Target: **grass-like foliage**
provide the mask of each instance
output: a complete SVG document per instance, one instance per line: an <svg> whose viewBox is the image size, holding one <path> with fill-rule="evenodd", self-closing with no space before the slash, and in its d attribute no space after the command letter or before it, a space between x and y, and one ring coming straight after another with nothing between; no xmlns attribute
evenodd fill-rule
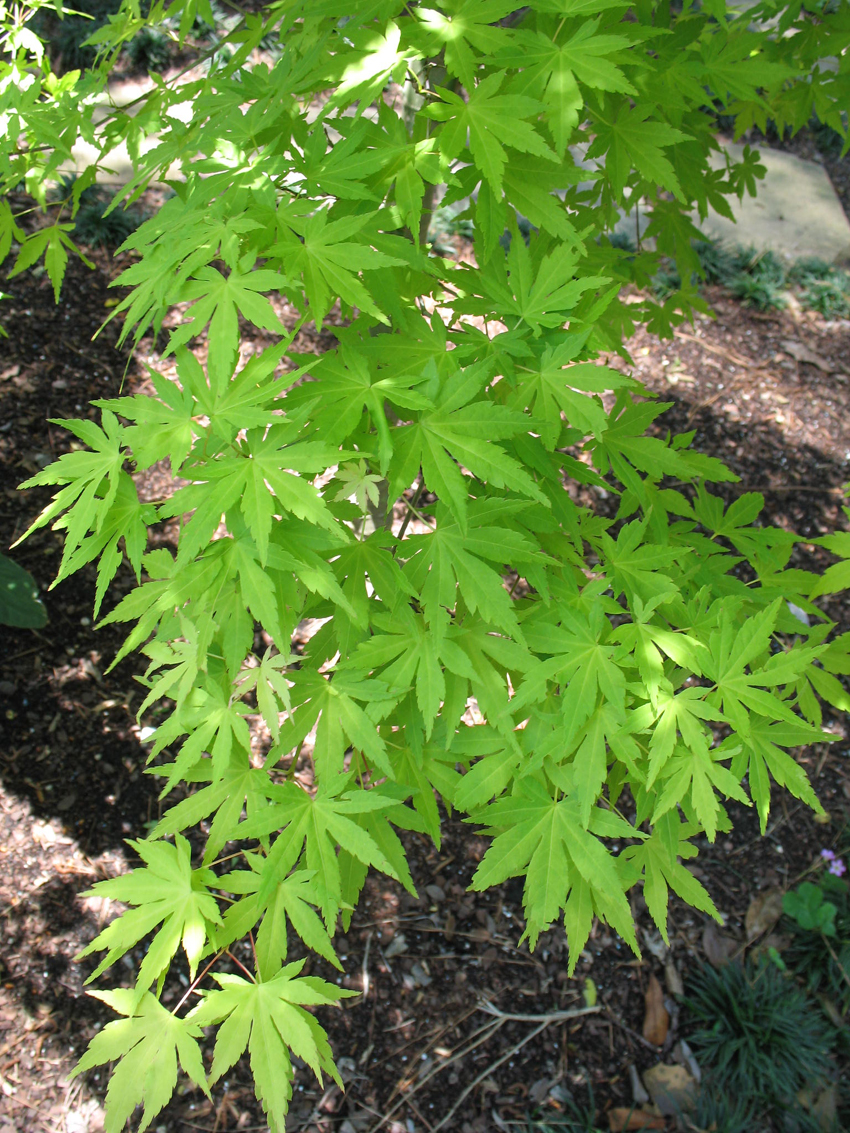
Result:
<svg viewBox="0 0 850 1133"><path fill-rule="evenodd" d="M800 288L802 305L817 311L828 319L846 317L850 312L850 273L836 266L817 259L803 259L793 266L788 278Z"/></svg>
<svg viewBox="0 0 850 1133"><path fill-rule="evenodd" d="M817 600L850 585L850 555L843 536L820 540L838 559L822 576L790 568L796 535L760 524L761 495L740 492L729 507L711 486L737 477L657 424L665 411L629 372L629 340L638 325L663 336L706 304L699 294L698 217L756 190L764 169L754 151L718 164L713 112L732 113L741 132L770 113L783 127L807 119L812 103L833 124L843 88L813 64L845 46L842 20L771 0L738 15L720 0L671 8L667 0L535 0L524 6L467 0L293 0L237 11L225 26L206 0L130 1L94 34L96 66L57 77L37 37L22 34L15 8L0 8L3 42L19 45L0 59L0 85L13 128L0 133L0 193L24 181L48 215L34 226L0 196L0 260L15 250L10 276L43 262L58 296L68 256L79 252L80 194L126 145L134 167L119 203L135 203L150 184L169 178L175 194L123 241L120 342L164 331L166 367L150 375L152 393L99 399L100 418L58 422L76 441L25 486L53 486L54 496L26 534L50 523L66 537L55 585L88 563L96 563L95 617L129 626L116 663L136 649L146 658L139 718L152 711L151 767L171 804L148 837L132 842L140 866L95 890L129 907L85 949L101 955L93 980L129 953L141 957L130 986L97 993L121 1016L98 1033L78 1069L117 1062L107 1099L107 1133L117 1133L140 1102L146 1128L172 1094L179 1069L206 1091L246 1056L273 1132L283 1131L294 1084L293 1054L319 1076L338 1077L321 1018L345 994L292 962L293 940L338 969L333 935L349 925L370 868L416 892L403 838L412 830L441 845L441 813L452 807L489 842L471 883L477 892L523 877L525 941L563 923L572 973L597 918L640 954L628 893L638 885L665 940L670 892L717 919L711 896L685 864L731 823L727 800L754 805L763 832L778 791L823 810L794 749L835 737L822 731L822 699L843 711L850 641L836 634ZM203 29L210 26L205 62L187 83L161 82L126 108L104 104L104 87L129 42L165 25L182 46ZM457 263L429 243L435 202L468 218L474 254ZM47 195L81 134L98 155L68 191ZM164 459L183 484L171 497L140 500L138 477ZM630 252L607 239L637 202L648 248ZM768 256L739 265L753 287L779 287ZM148 546L151 527L182 516L176 547ZM577 485L603 489L617 515L596 515ZM239 328L247 323L269 344L245 363ZM133 571L138 585L116 603L111 585L118 569ZM654 296L649 281L665 263L681 283ZM181 998L162 998L166 979L189 978ZM200 1041L212 1027L213 1063L205 1065ZM331 341L331 350L304 354L302 343ZM259 725L271 738L258 760ZM600 364L614 350L626 366Z"/></svg>
<svg viewBox="0 0 850 1133"><path fill-rule="evenodd" d="M786 286L786 270L780 258L771 251L759 252L752 249L739 249L734 257L735 273L727 284L733 295L743 301L745 305L752 306L761 311L780 309L786 305L786 301L782 294Z"/></svg>
<svg viewBox="0 0 850 1133"><path fill-rule="evenodd" d="M79 205L74 224L74 235L81 244L90 247L106 247L114 249L121 245L142 223L143 217L137 208L126 208L118 206L107 212L115 193L98 186L90 186L80 194Z"/></svg>
<svg viewBox="0 0 850 1133"><path fill-rule="evenodd" d="M832 1028L816 1004L794 982L772 964L753 965L734 962L717 969L704 966L687 986L684 1005L689 1023L695 1028L687 1038L698 1060L723 1093L781 1109L791 1107L798 1091L823 1079L830 1069L829 1053L834 1043Z"/></svg>
<svg viewBox="0 0 850 1133"><path fill-rule="evenodd" d="M162 71L168 64L172 49L172 41L162 28L143 27L129 42L127 46L127 56L134 69L149 73Z"/></svg>
<svg viewBox="0 0 850 1133"><path fill-rule="evenodd" d="M753 1098L744 1096L706 1075L701 1084L693 1113L682 1115L684 1128L715 1133L768 1133L767 1119L763 1110Z"/></svg>

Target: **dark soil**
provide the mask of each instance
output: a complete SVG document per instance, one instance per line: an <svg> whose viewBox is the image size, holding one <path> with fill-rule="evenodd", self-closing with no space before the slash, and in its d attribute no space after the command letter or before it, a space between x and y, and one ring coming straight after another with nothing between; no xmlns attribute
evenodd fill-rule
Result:
<svg viewBox="0 0 850 1133"><path fill-rule="evenodd" d="M516 943L523 930L521 878L480 895L466 890L486 843L457 821L447 821L440 850L415 834L405 837L418 900L381 876L371 878L348 932L335 939L347 976L313 960L311 970L364 993L323 1016L347 1086L322 1090L302 1066L291 1111L292 1129L421 1133L438 1128L478 1133L522 1122L537 1106L552 1119L592 1097L601 1126L612 1108L633 1102L629 1070L681 1058L679 1008L670 992L703 957L747 944L743 918L760 892L793 885L835 841L850 812L850 778L844 720L831 719L838 740L799 753L830 817L822 826L795 799L776 796L767 838L760 838L754 814L732 807L735 833L703 847L695 869L726 918L722 931L676 901L671 905L670 952L665 950L637 892L632 896L645 954L641 964L605 926L596 926L573 979L567 978L564 931L547 932L532 955ZM89 567L44 596L51 620L41 632L2 630L0 652L0 1133L97 1133L107 1074L67 1081L75 1060L112 1013L84 993L82 978L93 969L72 959L114 912L105 901L80 896L93 882L134 864L126 839L143 836L160 811L155 780L143 774L146 752L134 714L141 699L138 656L104 673L124 638L121 627L91 628L95 570ZM742 479L725 494L757 489L766 495L766 520L810 537L846 526L841 489L850 477L850 325L791 310L765 316L745 310L719 291L708 293L718 319L703 319L665 343L640 333L631 345L635 375L672 404L663 426L697 432L695 446L726 461ZM70 434L47 418L97 417L89 400L118 393L127 362L113 324L91 341L107 312L107 284L117 269L105 254L95 252L96 272L72 262L58 307L46 276L23 275L4 283L3 321L11 337L0 341L0 532L5 550L50 499L48 489L18 493L16 486L70 446ZM180 1093L154 1123L159 1131L265 1129L244 1062L206 1098L196 1092ZM13 552L46 592L58 566L61 538L42 529ZM654 974L664 988L672 1022L662 1048L643 1039L645 993ZM596 989L598 1012L544 1022L552 1013L583 1009L591 980ZM125 566L105 601L110 609L136 581ZM839 596L826 607L841 631L850 630L848 604ZM827 556L804 543L796 553L799 565L825 564ZM124 391L144 388L140 365L130 361ZM187 977L179 969L164 993L169 1000L181 995ZM131 970L119 963L112 977L130 982Z"/></svg>

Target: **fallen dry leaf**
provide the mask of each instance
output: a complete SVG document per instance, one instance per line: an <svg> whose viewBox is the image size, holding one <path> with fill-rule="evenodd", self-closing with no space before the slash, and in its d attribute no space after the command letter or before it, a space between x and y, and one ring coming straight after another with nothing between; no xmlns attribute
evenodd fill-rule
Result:
<svg viewBox="0 0 850 1133"><path fill-rule="evenodd" d="M663 1002L664 998L662 987L654 973L650 978L645 997L645 1016L643 1026L643 1035L646 1040L656 1046L661 1046L666 1038L669 1026L669 1016Z"/></svg>
<svg viewBox="0 0 850 1133"><path fill-rule="evenodd" d="M643 1073L643 1081L654 1103L662 1114L674 1115L694 1108L699 1085L689 1071L682 1065L657 1064Z"/></svg>
<svg viewBox="0 0 850 1133"><path fill-rule="evenodd" d="M728 963L738 946L732 938L720 932L714 924L710 923L705 928L702 935L702 948L711 965L718 968Z"/></svg>
<svg viewBox="0 0 850 1133"><path fill-rule="evenodd" d="M666 1124L664 1116L641 1110L635 1110L625 1107L615 1107L609 1111L608 1117L611 1133L625 1133L629 1131L646 1129L663 1130Z"/></svg>
<svg viewBox="0 0 850 1133"><path fill-rule="evenodd" d="M798 362L814 365L823 372L831 373L836 367L825 360L819 355L801 343L793 340L784 340L781 344L783 349Z"/></svg>
<svg viewBox="0 0 850 1133"><path fill-rule="evenodd" d="M778 889L768 889L757 895L750 903L745 916L745 926L747 942L751 943L774 927L782 915L782 892Z"/></svg>

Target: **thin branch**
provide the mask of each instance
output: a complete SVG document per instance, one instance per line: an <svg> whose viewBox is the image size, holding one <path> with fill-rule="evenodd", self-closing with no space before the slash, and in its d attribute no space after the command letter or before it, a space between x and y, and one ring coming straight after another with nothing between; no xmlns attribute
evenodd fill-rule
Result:
<svg viewBox="0 0 850 1133"><path fill-rule="evenodd" d="M404 518L402 524L396 537L399 542L402 540L414 511L425 488L423 472L419 472L418 483L411 501L407 503L408 509Z"/></svg>
<svg viewBox="0 0 850 1133"><path fill-rule="evenodd" d="M192 982L173 1010L171 1014L176 1015L180 1008L195 990L206 975L215 964L224 952L219 951L196 978Z"/></svg>

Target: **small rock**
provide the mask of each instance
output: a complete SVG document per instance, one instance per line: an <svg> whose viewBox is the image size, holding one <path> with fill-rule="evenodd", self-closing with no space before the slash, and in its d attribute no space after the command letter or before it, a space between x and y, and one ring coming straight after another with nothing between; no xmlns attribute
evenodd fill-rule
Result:
<svg viewBox="0 0 850 1133"><path fill-rule="evenodd" d="M644 1087L637 1070L634 1064L629 1064L628 1069L628 1073L634 1102L636 1106L641 1106L650 1101L649 1095Z"/></svg>
<svg viewBox="0 0 850 1133"><path fill-rule="evenodd" d="M411 973L417 985L423 988L429 986L432 981L424 964L414 963L411 969Z"/></svg>

